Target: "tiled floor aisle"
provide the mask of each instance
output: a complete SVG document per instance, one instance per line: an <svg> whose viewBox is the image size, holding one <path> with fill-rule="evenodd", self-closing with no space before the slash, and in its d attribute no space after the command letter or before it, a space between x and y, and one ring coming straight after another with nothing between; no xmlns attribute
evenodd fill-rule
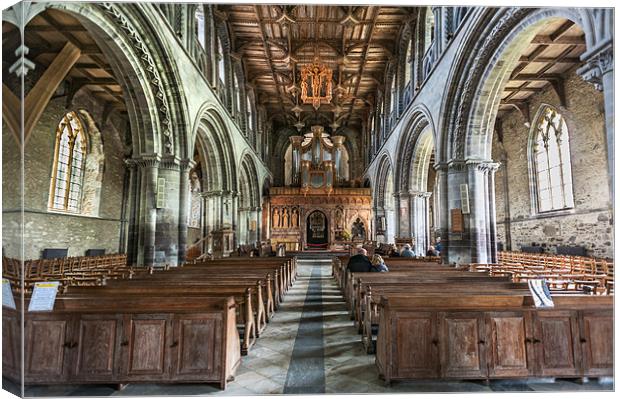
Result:
<svg viewBox="0 0 620 399"><path fill-rule="evenodd" d="M32 387L26 390L26 396L48 396L171 395L241 395L299 393L370 393L506 391L588 391L613 390L613 383L600 384L594 380L587 384L577 384L567 380L558 380L554 383L523 381L493 381L488 385L467 381L444 382L434 381L396 382L388 389L378 377L374 363L374 356L366 354L360 342L360 337L348 315L344 301L331 275L331 265L329 261L299 261L299 278L248 356L243 357L235 381L231 382L225 392L206 384L130 384L122 391L116 391L108 386L82 386ZM4 389L10 388L10 384L3 380Z"/></svg>

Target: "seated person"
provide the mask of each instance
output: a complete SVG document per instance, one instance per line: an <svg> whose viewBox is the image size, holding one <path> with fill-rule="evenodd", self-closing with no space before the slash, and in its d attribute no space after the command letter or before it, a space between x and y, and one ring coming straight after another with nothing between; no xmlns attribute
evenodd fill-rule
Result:
<svg viewBox="0 0 620 399"><path fill-rule="evenodd" d="M400 256L403 257L408 257L412 258L416 256L415 255L411 248L412 247L408 244L406 244L403 246L403 250L401 252Z"/></svg>
<svg viewBox="0 0 620 399"><path fill-rule="evenodd" d="M441 238L439 237L438 236L436 240L435 247L434 245L436 252L437 250L438 256L441 253L442 249L443 246L441 242Z"/></svg>
<svg viewBox="0 0 620 399"><path fill-rule="evenodd" d="M357 248L357 254L351 257L350 257L349 261L347 265L347 270L351 272L369 272L372 266L371 262L368 258L366 249L362 248Z"/></svg>
<svg viewBox="0 0 620 399"><path fill-rule="evenodd" d="M400 257L400 252L399 254L398 249L396 245L393 245L391 250L389 254L387 255L390 257Z"/></svg>
<svg viewBox="0 0 620 399"><path fill-rule="evenodd" d="M435 248L431 245L428 249L426 255L427 256L439 256L439 254Z"/></svg>
<svg viewBox="0 0 620 399"><path fill-rule="evenodd" d="M388 272L389 270L385 264L384 261L380 255L374 255L371 262L372 266L370 270L372 272Z"/></svg>

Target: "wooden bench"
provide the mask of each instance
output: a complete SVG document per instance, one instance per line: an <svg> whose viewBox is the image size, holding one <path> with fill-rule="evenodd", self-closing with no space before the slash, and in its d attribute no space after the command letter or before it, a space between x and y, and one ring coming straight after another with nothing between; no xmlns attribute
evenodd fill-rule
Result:
<svg viewBox="0 0 620 399"><path fill-rule="evenodd" d="M568 295L554 298L555 307L551 309L534 309L530 297L521 295L488 295L484 293L469 295L445 292L440 295L399 296L395 295L383 296L380 303L376 358L376 362L380 375L388 384L393 380L440 378L445 379L475 379L549 377L579 378L588 377L607 377L613 375L613 298L609 296Z"/></svg>
<svg viewBox="0 0 620 399"><path fill-rule="evenodd" d="M122 384L142 382L173 383L179 382L204 383L216 383L223 390L231 379L240 363L239 335L235 324L235 302L233 297L188 296L162 297L143 296L111 297L94 295L77 297L57 298L53 312L25 312L25 344L24 383L28 385L45 384ZM3 352L3 375L16 382L20 381L20 333L21 315L16 311L3 308L3 339L7 340Z"/></svg>

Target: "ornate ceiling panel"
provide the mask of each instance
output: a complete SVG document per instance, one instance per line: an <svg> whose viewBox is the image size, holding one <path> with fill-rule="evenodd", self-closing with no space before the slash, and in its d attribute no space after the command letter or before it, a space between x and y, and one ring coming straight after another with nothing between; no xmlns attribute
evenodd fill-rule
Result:
<svg viewBox="0 0 620 399"><path fill-rule="evenodd" d="M324 6L302 5L293 6L255 5L245 5L219 6L220 15L227 22L232 39L234 55L243 61L247 83L258 92L258 102L266 107L269 115L274 116L281 123L292 125L297 121L297 116L292 110L296 104L294 86L299 87L300 69L314 61L316 57L333 70L334 98L330 104L323 104L316 112L311 104L298 104L303 109L299 117L302 121L310 119L336 122L336 126L359 126L374 101L378 89L383 83L387 65L395 52L399 33L406 22L410 20L415 8L371 6Z"/></svg>

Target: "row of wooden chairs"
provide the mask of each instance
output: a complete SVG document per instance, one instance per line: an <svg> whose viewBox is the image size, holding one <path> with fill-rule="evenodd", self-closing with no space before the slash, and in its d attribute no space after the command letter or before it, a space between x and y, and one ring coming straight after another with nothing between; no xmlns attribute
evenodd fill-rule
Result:
<svg viewBox="0 0 620 399"><path fill-rule="evenodd" d="M499 252L497 264L470 264L470 271L486 272L493 276L510 276L514 282L521 282L533 279L543 278L548 282L551 289L558 291L584 291L596 294L613 294L614 288L614 269L612 260L604 259L548 254L536 254L517 252Z"/></svg>
<svg viewBox="0 0 620 399"><path fill-rule="evenodd" d="M93 286L104 285L107 279L118 279L131 278L135 271L127 265L127 254L111 254L102 256L80 257L73 257L50 259L27 260L23 261L3 256L3 277L9 280L17 292L21 292L21 281L23 277L24 292L30 293L36 282L45 281L60 281L62 291L69 286Z"/></svg>

